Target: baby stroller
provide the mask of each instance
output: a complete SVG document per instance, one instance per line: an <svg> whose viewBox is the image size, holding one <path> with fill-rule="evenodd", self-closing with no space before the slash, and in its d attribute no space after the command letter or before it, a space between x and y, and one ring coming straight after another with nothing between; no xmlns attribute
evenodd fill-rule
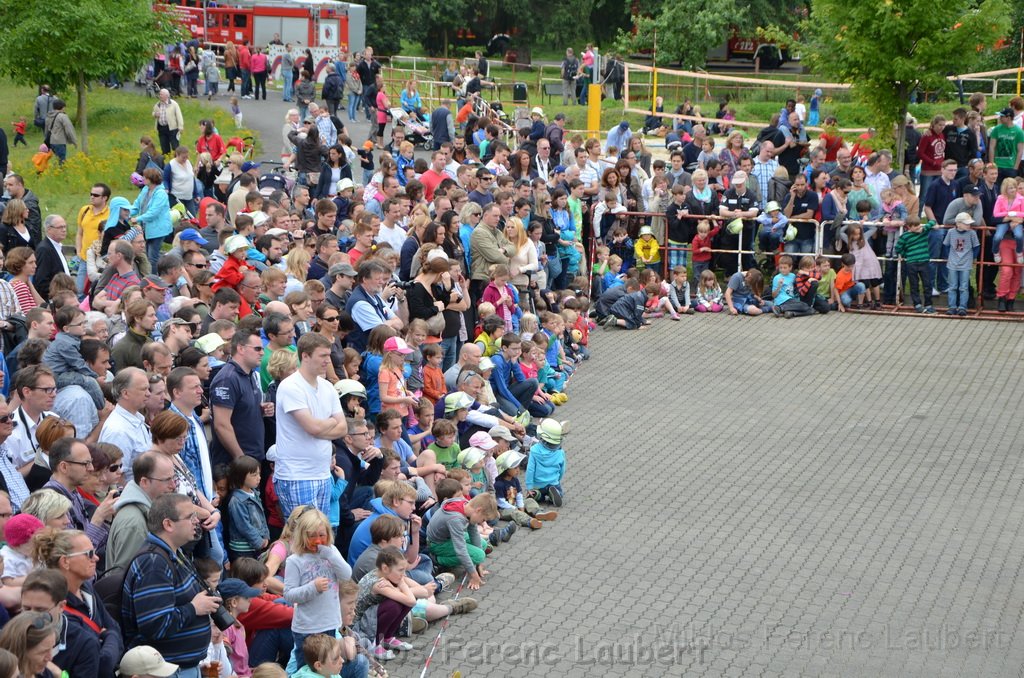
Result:
<svg viewBox="0 0 1024 678"><path fill-rule="evenodd" d="M427 124L421 123L408 113L399 107L389 109L394 125L400 125L404 127L406 140L424 150L431 150L432 146L432 137L429 127L429 115Z"/></svg>
<svg viewBox="0 0 1024 678"><path fill-rule="evenodd" d="M173 89L173 75L170 71L165 69L159 73L155 78L147 75L146 86L146 91L147 97L154 97L158 95L160 90L165 88L171 90L172 95L178 94Z"/></svg>

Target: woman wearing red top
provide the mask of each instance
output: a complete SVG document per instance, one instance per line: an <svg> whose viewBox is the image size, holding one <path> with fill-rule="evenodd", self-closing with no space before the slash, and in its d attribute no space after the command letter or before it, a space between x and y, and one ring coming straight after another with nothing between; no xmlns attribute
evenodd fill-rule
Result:
<svg viewBox="0 0 1024 678"><path fill-rule="evenodd" d="M845 143L842 137L837 133L833 135L827 132L823 132L820 138L820 145L826 152L825 163L831 163L831 167L835 166L837 159L837 154L840 149L844 147ZM835 116L829 116L825 118L823 127L827 130L836 128L839 122Z"/></svg>
<svg viewBox="0 0 1024 678"><path fill-rule="evenodd" d="M945 158L945 141L943 130L947 120L941 115L936 115L931 121L928 131L923 135L918 145L918 157L921 162L920 189L918 195L922 197L926 196L929 185L941 173L941 166Z"/></svg>
<svg viewBox="0 0 1024 678"><path fill-rule="evenodd" d="M196 149L198 153L209 152L215 164L226 152L226 146L221 136L214 131L213 121L205 120L200 123L202 130L201 135L196 143Z"/></svg>
<svg viewBox="0 0 1024 678"><path fill-rule="evenodd" d="M255 47L253 53L250 58L250 63L252 74L255 80L254 99L260 99L260 93L262 89L262 99L266 100L267 96L266 91L266 85L268 74L268 60L267 55L263 53L261 48Z"/></svg>

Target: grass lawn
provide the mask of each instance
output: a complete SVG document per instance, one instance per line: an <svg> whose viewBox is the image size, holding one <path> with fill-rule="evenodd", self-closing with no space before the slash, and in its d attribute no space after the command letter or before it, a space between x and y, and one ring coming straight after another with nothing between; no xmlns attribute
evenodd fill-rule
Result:
<svg viewBox="0 0 1024 678"><path fill-rule="evenodd" d="M88 95L89 156L83 154L69 145L67 162L60 168L54 156L46 172L37 176L31 158L42 142L43 133L32 125L32 111L36 94L34 88L18 86L7 80L0 80L0 122L6 125L9 146L14 142L10 122L24 115L28 123L27 146L11 147L10 160L15 171L25 177L26 185L39 197L42 214L59 213L65 217L69 224L68 242L74 243L76 214L79 208L88 203L88 192L93 183L102 182L111 186L113 193L134 202L139 190L129 182L139 154L138 140L143 135L150 135L158 144L152 109L156 99L148 98L130 83L125 90L109 90L97 84ZM250 130L236 130L228 112L199 100L179 99L186 127L181 139L193 150L190 159L195 162L194 144L198 134L198 120L212 117L224 137L254 135ZM74 121L76 114L76 97L74 92L67 92L68 112Z"/></svg>

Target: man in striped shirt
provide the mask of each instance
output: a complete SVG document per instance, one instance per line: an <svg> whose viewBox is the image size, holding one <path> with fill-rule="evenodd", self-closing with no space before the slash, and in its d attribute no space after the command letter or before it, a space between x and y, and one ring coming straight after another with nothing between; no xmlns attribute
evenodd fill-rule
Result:
<svg viewBox="0 0 1024 678"><path fill-rule="evenodd" d="M198 664L206 655L211 638L210 616L223 601L207 591L190 562L180 549L193 540L199 519L191 500L183 494L167 494L154 499L147 518L148 534L142 551L130 564L124 580L121 609L123 629L127 649L146 644L157 649L165 659L179 666L179 675L198 678Z"/></svg>

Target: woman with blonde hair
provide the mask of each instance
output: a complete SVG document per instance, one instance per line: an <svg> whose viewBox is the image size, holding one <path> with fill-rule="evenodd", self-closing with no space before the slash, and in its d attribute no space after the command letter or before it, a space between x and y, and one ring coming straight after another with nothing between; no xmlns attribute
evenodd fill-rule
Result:
<svg viewBox="0 0 1024 678"><path fill-rule="evenodd" d="M0 220L0 248L4 253L8 253L16 247L28 247L33 250L39 245L39 240L27 227L26 220L29 215L29 211L24 201L13 197L7 204Z"/></svg>
<svg viewBox="0 0 1024 678"><path fill-rule="evenodd" d="M20 512L35 516L47 526L62 530L68 528L71 505L70 499L52 489L42 489L31 493L22 506Z"/></svg>
<svg viewBox="0 0 1024 678"><path fill-rule="evenodd" d="M519 272L510 279L511 284L522 294L527 291L531 274L536 273L539 269L539 265L536 246L530 240L520 218L513 216L506 219L505 236L515 246L515 252L509 260L510 266L517 268Z"/></svg>
<svg viewBox="0 0 1024 678"><path fill-rule="evenodd" d="M310 262L312 258L308 248L296 246L287 254L286 261L285 271L288 277L285 289L285 295L295 292L301 292L306 281Z"/></svg>
<svg viewBox="0 0 1024 678"><path fill-rule="evenodd" d="M721 163L722 176L731 181L732 176L739 168L740 161L745 157L751 157L744 145L744 138L742 132L735 130L727 136L725 146L718 156Z"/></svg>

